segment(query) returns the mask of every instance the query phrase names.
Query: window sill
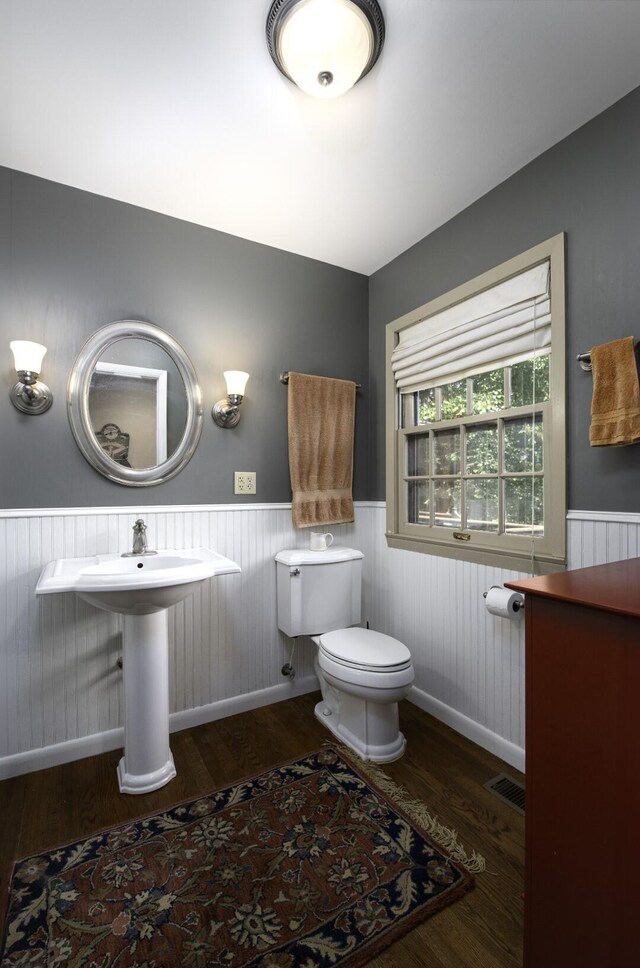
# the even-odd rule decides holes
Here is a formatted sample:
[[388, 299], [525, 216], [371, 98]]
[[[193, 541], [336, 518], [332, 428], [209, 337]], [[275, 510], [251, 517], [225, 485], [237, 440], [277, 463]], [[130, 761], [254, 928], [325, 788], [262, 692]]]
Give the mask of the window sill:
[[[531, 574], [531, 552], [519, 553], [512, 550], [499, 551], [493, 548], [483, 548], [477, 544], [471, 548], [467, 544], [453, 545], [449, 542], [440, 542], [432, 538], [424, 539], [387, 532], [386, 539], [389, 547], [496, 567]], [[562, 559], [536, 554], [534, 563], [536, 575], [549, 574], [565, 570], [566, 562]]]

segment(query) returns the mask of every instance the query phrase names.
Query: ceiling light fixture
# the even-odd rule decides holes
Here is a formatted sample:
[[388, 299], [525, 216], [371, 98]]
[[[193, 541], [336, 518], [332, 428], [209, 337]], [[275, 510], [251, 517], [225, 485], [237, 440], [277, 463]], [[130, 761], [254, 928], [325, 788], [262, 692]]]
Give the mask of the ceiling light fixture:
[[385, 30], [383, 15], [377, 0], [274, 0], [270, 9], [266, 26], [267, 43], [271, 56], [279, 70], [305, 92], [319, 98], [336, 97], [346, 92], [371, 69], [378, 59], [384, 42]]

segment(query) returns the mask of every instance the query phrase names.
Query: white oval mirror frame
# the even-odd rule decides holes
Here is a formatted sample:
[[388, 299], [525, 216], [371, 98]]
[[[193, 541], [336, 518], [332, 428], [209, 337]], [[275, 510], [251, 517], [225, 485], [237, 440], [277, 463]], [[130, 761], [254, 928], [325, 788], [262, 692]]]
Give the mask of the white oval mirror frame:
[[[130, 486], [150, 486], [169, 480], [185, 466], [193, 455], [202, 431], [203, 415], [202, 395], [193, 364], [180, 344], [171, 336], [152, 324], [136, 320], [118, 320], [101, 328], [86, 341], [76, 359], [70, 373], [67, 392], [68, 416], [72, 432], [82, 454], [92, 467], [104, 476], [117, 483]], [[89, 390], [94, 370], [102, 354], [114, 343], [127, 338], [146, 339], [163, 349], [173, 360], [183, 381], [187, 399], [187, 414], [184, 431], [177, 447], [167, 459], [152, 467], [137, 469], [123, 466], [108, 456], [99, 443], [91, 422], [89, 408]]]

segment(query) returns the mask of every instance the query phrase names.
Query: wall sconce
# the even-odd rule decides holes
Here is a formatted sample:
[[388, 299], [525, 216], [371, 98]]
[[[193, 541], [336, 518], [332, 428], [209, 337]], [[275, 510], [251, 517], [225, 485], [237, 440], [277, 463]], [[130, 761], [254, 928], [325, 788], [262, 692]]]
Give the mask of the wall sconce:
[[50, 408], [53, 401], [53, 395], [48, 386], [38, 380], [43, 358], [47, 350], [45, 346], [31, 341], [10, 341], [10, 347], [14, 355], [15, 365], [19, 380], [12, 389], [10, 395], [14, 407], [24, 413], [34, 415], [43, 413]]
[[280, 71], [306, 93], [319, 98], [332, 98], [343, 94], [368, 73], [377, 61], [383, 46], [385, 33], [384, 19], [377, 0], [274, 0], [268, 15], [266, 27], [267, 44], [271, 57]]
[[217, 401], [212, 410], [213, 421], [219, 426], [228, 429], [235, 427], [240, 419], [240, 406], [242, 402], [246, 384], [249, 378], [249, 374], [242, 371], [224, 371], [224, 375], [227, 385], [228, 398]]

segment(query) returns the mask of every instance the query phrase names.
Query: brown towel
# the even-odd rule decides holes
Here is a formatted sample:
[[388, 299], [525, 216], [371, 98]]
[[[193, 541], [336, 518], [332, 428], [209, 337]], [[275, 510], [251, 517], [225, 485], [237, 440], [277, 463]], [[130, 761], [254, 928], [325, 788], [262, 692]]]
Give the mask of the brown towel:
[[288, 384], [288, 432], [289, 462], [292, 493], [292, 518], [296, 528], [343, 523], [353, 521], [352, 481], [355, 404], [356, 383], [290, 372]]
[[624, 445], [640, 441], [640, 386], [633, 337], [628, 337], [592, 348], [591, 357], [593, 376], [593, 392], [591, 413], [590, 446]]

